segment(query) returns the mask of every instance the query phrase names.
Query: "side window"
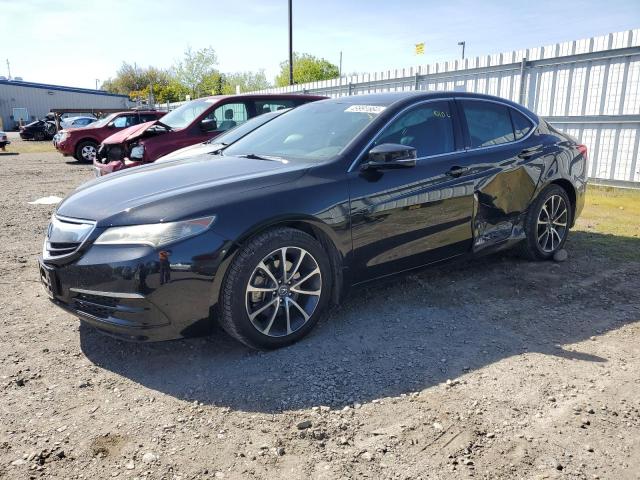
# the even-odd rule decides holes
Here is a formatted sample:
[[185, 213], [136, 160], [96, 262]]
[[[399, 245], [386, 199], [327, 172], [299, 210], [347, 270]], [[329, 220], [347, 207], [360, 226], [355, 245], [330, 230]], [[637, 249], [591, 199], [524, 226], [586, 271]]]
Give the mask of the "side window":
[[154, 121], [158, 118], [156, 114], [140, 114], [140, 122], [143, 123], [147, 122]]
[[497, 145], [514, 141], [515, 139], [508, 107], [499, 104], [481, 101], [461, 101], [471, 141], [471, 147], [473, 148]]
[[375, 145], [390, 143], [408, 145], [416, 148], [418, 157], [422, 157], [455, 151], [455, 146], [452, 115], [447, 101], [439, 101], [437, 102], [430, 102], [412, 109], [402, 114], [383, 130], [376, 140]]
[[206, 119], [212, 119], [217, 121], [217, 131], [225, 131], [245, 122], [249, 118], [245, 103], [227, 103], [217, 108], [212, 112], [207, 115]]
[[523, 114], [514, 109], [509, 109], [510, 113], [516, 140], [520, 139], [527, 135], [533, 127], [533, 126], [530, 120], [526, 118]]
[[293, 107], [297, 104], [292, 100], [268, 100], [264, 101], [255, 101], [256, 115], [260, 115], [262, 114]]
[[117, 128], [125, 128], [136, 124], [137, 122], [137, 115], [122, 115], [124, 116], [117, 117], [113, 122], [114, 127]]

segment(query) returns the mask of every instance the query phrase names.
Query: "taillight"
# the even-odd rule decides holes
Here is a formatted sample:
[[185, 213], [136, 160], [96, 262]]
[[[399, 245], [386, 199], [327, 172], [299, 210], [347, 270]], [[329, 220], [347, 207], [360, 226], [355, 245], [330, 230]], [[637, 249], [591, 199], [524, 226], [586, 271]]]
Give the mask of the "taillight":
[[585, 160], [585, 161], [588, 160], [588, 156], [587, 149], [586, 145], [580, 144], [581, 145], [577, 145], [577, 150], [581, 153]]

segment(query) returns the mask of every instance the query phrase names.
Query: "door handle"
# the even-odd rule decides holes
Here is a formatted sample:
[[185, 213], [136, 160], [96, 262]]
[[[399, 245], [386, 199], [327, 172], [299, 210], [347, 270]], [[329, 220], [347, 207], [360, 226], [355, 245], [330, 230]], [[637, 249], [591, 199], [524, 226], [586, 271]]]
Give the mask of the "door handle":
[[543, 147], [541, 146], [543, 145], [539, 145], [532, 147], [523, 149], [518, 155], [518, 157], [522, 159], [526, 159], [530, 158], [536, 154], [541, 152]]
[[470, 170], [469, 167], [453, 166], [450, 170], [446, 172], [446, 175], [453, 177], [458, 177], [466, 173]]

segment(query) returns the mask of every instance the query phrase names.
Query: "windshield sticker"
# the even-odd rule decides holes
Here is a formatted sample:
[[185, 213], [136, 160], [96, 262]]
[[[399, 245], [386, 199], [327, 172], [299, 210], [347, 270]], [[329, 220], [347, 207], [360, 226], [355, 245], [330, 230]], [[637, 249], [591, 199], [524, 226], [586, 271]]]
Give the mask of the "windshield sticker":
[[344, 112], [356, 112], [360, 113], [379, 114], [387, 108], [385, 106], [365, 105], [350, 105]]

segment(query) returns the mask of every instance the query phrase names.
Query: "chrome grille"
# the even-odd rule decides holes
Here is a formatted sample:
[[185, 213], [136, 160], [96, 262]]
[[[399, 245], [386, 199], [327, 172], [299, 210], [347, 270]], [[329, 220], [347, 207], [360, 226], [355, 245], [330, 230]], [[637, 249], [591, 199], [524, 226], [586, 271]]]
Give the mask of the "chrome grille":
[[48, 227], [43, 249], [43, 256], [45, 259], [50, 258], [58, 258], [70, 255], [76, 252], [89, 236], [95, 226], [95, 222], [85, 220], [62, 217], [54, 215], [51, 220]]

